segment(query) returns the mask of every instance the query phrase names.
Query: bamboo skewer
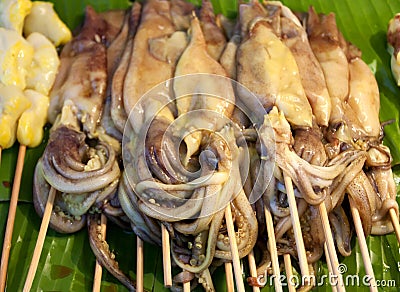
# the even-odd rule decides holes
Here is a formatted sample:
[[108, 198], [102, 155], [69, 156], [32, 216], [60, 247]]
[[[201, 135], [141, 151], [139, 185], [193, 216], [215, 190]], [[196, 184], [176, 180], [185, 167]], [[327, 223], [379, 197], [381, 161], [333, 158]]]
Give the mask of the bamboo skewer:
[[[99, 292], [101, 287], [102, 271], [102, 267], [98, 261], [96, 261], [95, 268], [94, 281], [92, 291], [95, 292]], [[106, 236], [107, 218], [104, 214], [101, 214], [101, 220], [100, 218], [101, 228], [101, 234], [103, 239], [105, 240]]]
[[[256, 264], [253, 250], [249, 253], [248, 258], [249, 265], [250, 271], [250, 276], [256, 278], [258, 277], [257, 272]], [[253, 292], [260, 292], [260, 288], [256, 286], [253, 286]]]
[[[24, 160], [26, 151], [26, 145], [20, 145], [18, 155], [16, 168], [14, 178], [11, 197], [10, 202], [6, 228], [3, 245], [1, 260], [0, 288], [0, 292], [4, 291], [6, 284], [7, 272], [9, 257], [11, 247], [12, 235], [14, 226], [16, 211], [18, 200], [21, 182], [22, 173], [24, 164]], [[1, 147], [0, 152], [1, 154]]]
[[225, 219], [229, 238], [233, 265], [236, 285], [237, 291], [241, 292], [245, 292], [244, 284], [241, 271], [240, 260], [237, 245], [235, 232], [232, 218], [232, 214], [230, 204], [228, 204], [225, 210]]
[[167, 287], [171, 287], [172, 285], [172, 277], [171, 264], [170, 249], [170, 245], [169, 234], [167, 229], [164, 224], [161, 224], [162, 230], [162, 245], [163, 261], [164, 281], [164, 286]]
[[183, 292], [189, 292], [191, 291], [190, 282], [189, 280], [188, 282], [184, 282], [183, 285]]
[[53, 207], [53, 205], [56, 193], [56, 188], [51, 187], [46, 205], [44, 212], [40, 229], [38, 237], [31, 262], [26, 280], [23, 290], [23, 292], [29, 292], [31, 288], [35, 275], [40, 257], [44, 242], [49, 223]]
[[291, 281], [293, 281], [293, 277], [292, 268], [291, 259], [289, 254], [284, 254], [284, 263], [286, 275], [287, 285], [288, 283], [288, 288], [289, 292], [296, 292], [296, 289], [294, 285], [292, 284], [296, 284]]
[[[324, 243], [324, 251], [326, 259], [328, 269], [329, 273], [333, 275], [334, 274], [335, 274], [333, 270], [331, 261], [328, 250], [326, 243]], [[331, 286], [332, 290], [332, 292], [336, 292], [337, 291], [337, 287], [338, 286], [335, 285]]]
[[338, 266], [339, 268], [339, 263], [338, 258], [333, 239], [331, 227], [330, 227], [328, 215], [325, 203], [323, 201], [319, 206], [319, 211], [325, 237], [325, 248], [328, 252], [326, 255], [330, 262], [332, 272], [337, 278], [338, 282], [336, 287], [338, 291], [345, 291], [342, 275], [339, 271]]
[[358, 240], [359, 245], [361, 252], [366, 273], [370, 280], [369, 283], [370, 291], [378, 291], [377, 288], [374, 272], [372, 266], [371, 260], [370, 258], [365, 236], [363, 229], [361, 220], [358, 209], [354, 206], [352, 199], [350, 199], [350, 206], [353, 219]]
[[137, 241], [137, 260], [136, 279], [136, 284], [137, 290], [138, 292], [142, 292], [144, 289], [143, 276], [144, 278], [144, 263], [143, 265], [144, 259], [143, 246], [143, 242], [139, 236], [136, 237]]
[[272, 266], [274, 277], [274, 281], [275, 291], [280, 292], [282, 292], [282, 284], [280, 278], [280, 274], [279, 261], [278, 256], [274, 229], [272, 216], [269, 209], [264, 204], [264, 211], [265, 215], [268, 238], [268, 241], [269, 249], [271, 256]]
[[227, 291], [230, 292], [234, 292], [234, 281], [233, 270], [232, 263], [230, 262], [226, 262], [225, 265], [226, 283], [227, 287]]
[[290, 177], [284, 171], [284, 180], [286, 189], [290, 212], [291, 217], [297, 250], [298, 255], [301, 274], [303, 277], [309, 275], [309, 270], [306, 253], [300, 224], [300, 221], [297, 208], [292, 181]]
[[400, 229], [399, 218], [398, 218], [395, 210], [394, 209], [390, 209], [389, 212], [394, 229], [398, 242], [400, 243]]

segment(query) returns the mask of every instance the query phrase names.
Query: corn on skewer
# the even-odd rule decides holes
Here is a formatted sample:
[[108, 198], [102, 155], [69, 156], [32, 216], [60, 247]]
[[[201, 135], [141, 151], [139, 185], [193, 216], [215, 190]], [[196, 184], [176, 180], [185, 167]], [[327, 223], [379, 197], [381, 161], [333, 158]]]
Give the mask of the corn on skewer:
[[[12, 236], [20, 188], [25, 155], [27, 146], [35, 147], [40, 143], [43, 137], [43, 127], [46, 121], [46, 114], [49, 102], [48, 97], [32, 90], [27, 90], [24, 92], [30, 103], [30, 107], [26, 109], [23, 113], [19, 115], [18, 126], [16, 131], [16, 135], [20, 144], [19, 150], [10, 203], [5, 236], [3, 244], [3, 248], [1, 264], [0, 287], [0, 291], [4, 290], [5, 286], [7, 271], [9, 255], [11, 247]], [[16, 97], [10, 103], [20, 103], [23, 97], [18, 95], [10, 95], [11, 98]]]
[[29, 292], [31, 289], [38, 265], [43, 246], [47, 231], [51, 215], [54, 201], [56, 193], [56, 189], [51, 187], [46, 205], [44, 212], [40, 229], [37, 241], [35, 247], [31, 262], [26, 280], [24, 285], [23, 292]]
[[361, 219], [357, 208], [355, 207], [353, 202], [351, 198], [350, 199], [350, 206], [353, 219], [356, 232], [359, 245], [361, 252], [366, 273], [370, 280], [369, 283], [370, 291], [373, 292], [378, 291], [377, 288], [374, 272], [372, 266], [371, 260], [370, 258], [365, 236], [362, 225]]
[[[99, 292], [101, 287], [102, 271], [102, 267], [98, 261], [96, 261], [95, 268], [94, 281], [92, 291], [95, 292]], [[106, 237], [107, 217], [103, 214], [101, 214], [101, 232], [102, 238], [106, 239]]]
[[9, 257], [11, 246], [12, 235], [14, 226], [16, 211], [17, 206], [22, 174], [24, 164], [24, 160], [26, 151], [26, 145], [20, 145], [19, 150], [17, 161], [16, 169], [14, 178], [9, 210], [7, 221], [6, 230], [3, 243], [1, 262], [0, 287], [1, 292], [5, 290]]

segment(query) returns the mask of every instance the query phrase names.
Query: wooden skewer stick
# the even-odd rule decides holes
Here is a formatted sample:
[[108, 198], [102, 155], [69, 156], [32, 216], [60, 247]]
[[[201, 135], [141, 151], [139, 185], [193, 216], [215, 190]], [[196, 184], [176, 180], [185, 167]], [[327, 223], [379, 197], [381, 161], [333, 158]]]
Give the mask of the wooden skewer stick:
[[136, 287], [138, 292], [140, 292], [144, 291], [144, 285], [143, 281], [144, 273], [144, 263], [143, 242], [139, 236], [137, 236], [137, 260], [136, 279]]
[[293, 283], [294, 278], [293, 277], [292, 267], [290, 255], [288, 254], [284, 254], [284, 261], [286, 276], [288, 287], [289, 292], [296, 292], [295, 283]]
[[188, 282], [184, 282], [183, 285], [183, 292], [189, 292], [191, 291], [190, 282], [189, 280]]
[[[306, 253], [303, 239], [302, 234], [298, 212], [295, 198], [293, 186], [291, 178], [284, 171], [284, 179], [287, 195], [292, 224], [294, 233], [298, 256], [301, 274], [304, 278], [307, 278], [303, 276], [309, 276], [309, 270]], [[303, 283], [306, 284], [308, 283]]]
[[351, 211], [352, 215], [359, 244], [361, 252], [366, 273], [370, 280], [369, 283], [370, 291], [378, 291], [370, 257], [366, 241], [365, 235], [363, 229], [361, 220], [358, 209], [355, 207], [353, 202], [351, 198], [350, 199], [350, 203]]
[[337, 290], [341, 292], [345, 290], [342, 275], [339, 271], [338, 266], [339, 268], [339, 263], [337, 253], [335, 247], [331, 229], [327, 212], [326, 206], [323, 201], [319, 206], [319, 211], [325, 237], [325, 247], [328, 252], [326, 256], [329, 260], [331, 264], [332, 270], [333, 275], [335, 275], [337, 279]]
[[282, 285], [280, 277], [280, 272], [278, 255], [275, 236], [275, 232], [274, 229], [272, 216], [270, 211], [267, 206], [264, 205], [264, 211], [265, 215], [268, 238], [268, 241], [269, 249], [271, 256], [272, 266], [274, 278], [274, 281], [275, 291], [280, 292], [282, 292]]
[[[5, 290], [9, 257], [11, 247], [12, 235], [14, 226], [16, 211], [18, 200], [21, 182], [22, 173], [24, 164], [24, 160], [26, 151], [26, 145], [20, 145], [19, 150], [13, 184], [8, 216], [2, 252], [1, 262], [0, 287], [1, 292]], [[1, 147], [0, 150], [1, 153]]]
[[[257, 272], [256, 264], [253, 250], [249, 253], [248, 257], [248, 261], [249, 263], [250, 273], [251, 277], [257, 278], [258, 277]], [[260, 288], [256, 286], [253, 286], [253, 292], [260, 292]]]
[[56, 188], [51, 187], [48, 198], [45, 208], [39, 233], [38, 237], [31, 262], [28, 273], [27, 278], [22, 292], [30, 292], [31, 288], [35, 275], [40, 257], [43, 246], [51, 215], [54, 201], [56, 193]]
[[227, 287], [227, 291], [230, 292], [234, 292], [234, 281], [233, 270], [232, 263], [230, 262], [226, 262], [225, 265], [226, 283]]
[[172, 285], [172, 275], [171, 268], [170, 247], [170, 243], [169, 234], [167, 229], [164, 224], [161, 224], [162, 230], [162, 245], [163, 261], [164, 281], [164, 286], [167, 287], [171, 287]]
[[395, 210], [394, 209], [390, 209], [389, 212], [394, 229], [398, 242], [400, 243], [400, 229], [399, 218], [398, 218]]
[[[332, 267], [331, 261], [328, 250], [326, 243], [324, 243], [324, 250], [327, 264], [328, 270], [331, 275], [335, 274]], [[332, 292], [336, 292], [337, 291], [337, 287], [338, 286], [334, 285], [330, 287], [332, 288]]]
[[242, 277], [240, 261], [239, 254], [237, 246], [236, 238], [233, 221], [232, 218], [232, 214], [230, 204], [228, 204], [225, 210], [225, 219], [229, 238], [232, 257], [236, 286], [238, 292], [243, 292], [245, 291], [243, 278]]
[[[101, 288], [102, 271], [102, 267], [98, 261], [96, 261], [95, 268], [94, 281], [92, 291], [95, 292], [99, 292]], [[101, 223], [101, 234], [103, 239], [107, 238], [106, 237], [106, 233], [107, 217], [103, 214], [101, 214], [100, 225]]]

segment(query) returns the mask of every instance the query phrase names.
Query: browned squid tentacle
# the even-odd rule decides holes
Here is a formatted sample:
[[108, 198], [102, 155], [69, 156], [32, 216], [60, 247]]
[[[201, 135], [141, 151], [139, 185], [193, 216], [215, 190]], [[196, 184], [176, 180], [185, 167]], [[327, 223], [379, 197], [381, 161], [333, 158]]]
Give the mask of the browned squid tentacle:
[[[64, 157], [69, 156], [78, 161], [82, 160], [79, 154], [81, 148], [87, 149], [84, 139], [86, 138], [84, 134], [66, 126], [60, 126], [52, 132], [47, 146], [43, 155], [43, 169], [44, 175], [49, 184], [61, 192], [72, 193], [77, 193], [92, 192], [107, 186], [118, 178], [120, 173], [119, 167], [115, 159], [114, 150], [109, 146], [99, 146], [108, 152], [104, 154], [104, 165], [101, 165], [101, 157], [99, 165], [96, 170], [90, 170], [93, 166], [87, 164], [88, 170], [78, 171], [64, 166]], [[85, 178], [86, 177], [85, 181], [79, 178], [78, 174]], [[65, 177], [64, 173], [71, 177]], [[58, 170], [62, 170], [61, 174]]]
[[303, 220], [306, 222], [301, 222], [303, 226], [302, 230], [304, 243], [307, 253], [307, 260], [309, 264], [317, 262], [321, 257], [323, 253], [323, 246], [325, 239], [321, 218], [318, 207], [313, 206], [309, 206], [309, 218], [307, 212], [301, 220]]
[[378, 146], [372, 146], [368, 151], [366, 164], [370, 169], [367, 175], [376, 192], [376, 210], [372, 217], [372, 225], [371, 234], [377, 235], [381, 235], [389, 233], [393, 231], [393, 227], [389, 213], [390, 208], [394, 210], [399, 218], [399, 207], [396, 200], [396, 188], [391, 167], [392, 160], [389, 148], [383, 145]]
[[127, 215], [131, 222], [133, 231], [140, 237], [147, 242], [149, 242], [161, 246], [161, 230], [160, 225], [156, 224], [140, 211], [137, 200], [138, 200], [136, 196], [129, 185], [127, 177], [125, 171], [122, 175], [121, 183], [119, 185], [118, 195], [119, 201], [124, 212]]
[[[232, 203], [233, 203], [233, 214], [235, 214], [235, 224], [237, 228], [237, 232], [236, 234], [239, 253], [239, 257], [241, 258], [249, 254], [253, 248], [256, 242], [258, 234], [258, 222], [245, 194], [242, 190]], [[232, 258], [229, 242], [226, 246], [226, 241], [218, 239], [217, 244], [218, 250], [216, 250], [215, 257], [225, 259], [231, 260]]]
[[[50, 218], [50, 227], [58, 232], [63, 233], [72, 233], [76, 232], [80, 230], [85, 226], [86, 222], [86, 215], [78, 216], [71, 216], [67, 214], [63, 211], [56, 205], [53, 209], [52, 214]], [[33, 200], [35, 209], [39, 216], [43, 216], [44, 211], [47, 201], [51, 186], [47, 182], [44, 177], [43, 173], [42, 164], [42, 159], [40, 159], [37, 164], [35, 168], [33, 188]], [[58, 192], [56, 196], [60, 196]]]
[[197, 273], [204, 270], [210, 265], [215, 253], [216, 241], [221, 223], [222, 223], [224, 215], [224, 209], [215, 214], [211, 223], [209, 231], [202, 231], [208, 233], [208, 237], [206, 242], [199, 242], [202, 246], [206, 245], [205, 252], [202, 257], [199, 256], [194, 263], [195, 265], [184, 263], [179, 259], [179, 255], [175, 253], [172, 248], [172, 255], [174, 260], [179, 267], [190, 272]]
[[[284, 217], [278, 221], [275, 227], [275, 234], [276, 240], [279, 240], [286, 232], [292, 228], [292, 222], [290, 216], [285, 216], [287, 217]], [[297, 201], [297, 205], [298, 211], [300, 217], [303, 215], [306, 210], [308, 205], [306, 201], [302, 199], [298, 199]]]
[[101, 233], [100, 214], [92, 214], [88, 216], [88, 224], [89, 242], [92, 250], [96, 257], [97, 261], [104, 267], [115, 277], [122, 283], [131, 291], [136, 291], [136, 283], [121, 271], [116, 260], [115, 259], [115, 255], [110, 251], [109, 246], [105, 239]]
[[336, 245], [341, 255], [345, 256], [349, 256], [351, 253], [351, 228], [346, 214], [341, 206], [337, 206], [329, 215], [329, 221], [331, 225], [335, 238]]
[[360, 171], [351, 182], [348, 186], [346, 190], [350, 197], [353, 201], [360, 214], [364, 232], [367, 237], [371, 233], [372, 223], [372, 218], [371, 214], [374, 214], [376, 210], [376, 193], [364, 171]]

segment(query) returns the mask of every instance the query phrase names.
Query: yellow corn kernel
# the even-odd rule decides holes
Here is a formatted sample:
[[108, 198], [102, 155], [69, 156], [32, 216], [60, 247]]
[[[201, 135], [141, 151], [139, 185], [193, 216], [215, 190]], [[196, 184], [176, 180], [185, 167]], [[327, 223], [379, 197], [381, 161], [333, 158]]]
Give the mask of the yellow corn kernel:
[[57, 13], [54, 11], [52, 3], [39, 1], [34, 1], [32, 7], [31, 12], [26, 18], [24, 26], [24, 34], [27, 35], [31, 34], [33, 32], [37, 32], [41, 33], [51, 40], [55, 46], [60, 46], [58, 45], [64, 44], [70, 41], [72, 37], [71, 31], [69, 29], [60, 19]]
[[47, 112], [49, 104], [49, 97], [33, 90], [28, 89], [24, 92], [26, 97], [30, 100], [31, 106], [23, 112], [18, 122], [17, 135], [18, 142], [29, 147], [36, 147], [42, 142], [43, 138], [43, 127], [47, 120]]
[[32, 2], [29, 0], [0, 0], [0, 26], [18, 32], [21, 36], [25, 17], [31, 12]]
[[17, 122], [21, 115], [26, 109], [30, 107], [31, 103], [25, 96], [23, 92], [19, 87], [12, 85], [6, 85], [0, 84], [0, 147], [3, 149], [10, 148], [14, 143], [16, 139]]
[[15, 85], [23, 89], [25, 88], [27, 71], [32, 62], [33, 56], [33, 47], [21, 36], [17, 32], [0, 27], [0, 82], [6, 85]]
[[39, 33], [35, 32], [28, 36], [26, 40], [32, 45], [34, 49], [33, 60], [30, 68], [27, 73], [26, 80], [26, 87], [37, 91], [45, 95], [48, 95], [50, 90], [53, 85], [55, 78], [60, 62], [55, 46], [43, 35]]

